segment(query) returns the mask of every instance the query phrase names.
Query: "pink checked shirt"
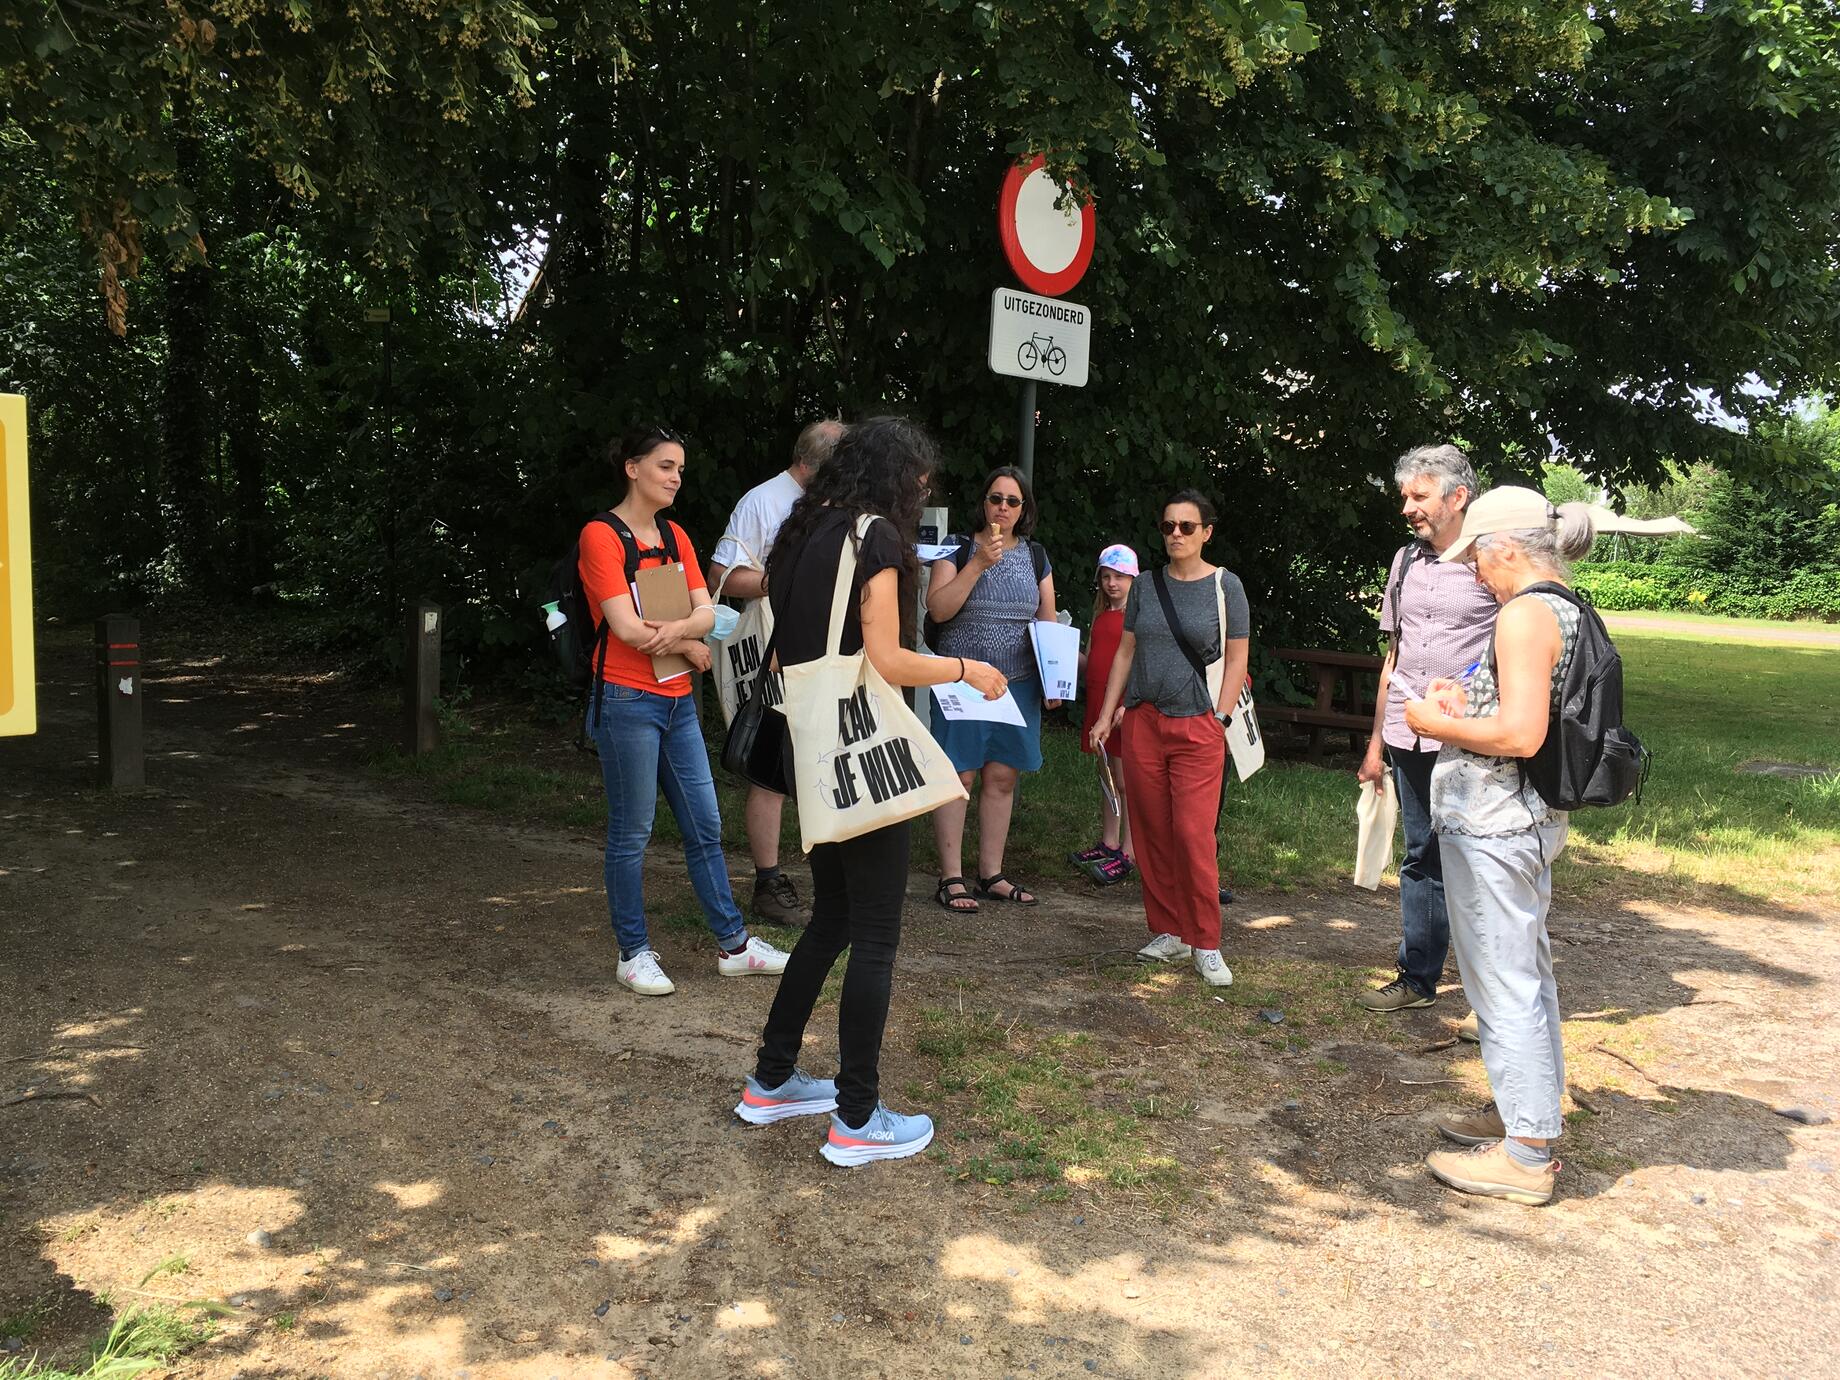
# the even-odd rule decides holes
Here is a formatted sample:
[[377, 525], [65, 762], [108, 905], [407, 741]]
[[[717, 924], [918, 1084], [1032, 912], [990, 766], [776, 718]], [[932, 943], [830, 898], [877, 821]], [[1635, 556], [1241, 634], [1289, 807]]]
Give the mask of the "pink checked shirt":
[[1416, 736], [1405, 721], [1405, 700], [1422, 697], [1431, 679], [1459, 676], [1485, 654], [1499, 607], [1492, 594], [1476, 579], [1473, 566], [1462, 562], [1440, 563], [1430, 545], [1416, 539], [1398, 553], [1390, 567], [1380, 615], [1381, 629], [1394, 639], [1395, 663], [1391, 676], [1382, 734], [1384, 743], [1396, 749], [1435, 752], [1442, 746], [1437, 740]]

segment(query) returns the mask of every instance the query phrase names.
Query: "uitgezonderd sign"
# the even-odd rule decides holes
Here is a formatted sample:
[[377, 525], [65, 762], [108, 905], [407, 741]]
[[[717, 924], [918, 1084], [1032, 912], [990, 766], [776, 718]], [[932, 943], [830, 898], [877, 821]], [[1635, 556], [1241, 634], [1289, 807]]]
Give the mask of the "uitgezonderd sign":
[[1085, 305], [1000, 287], [992, 293], [989, 342], [989, 367], [995, 373], [1082, 388], [1088, 382], [1092, 313]]

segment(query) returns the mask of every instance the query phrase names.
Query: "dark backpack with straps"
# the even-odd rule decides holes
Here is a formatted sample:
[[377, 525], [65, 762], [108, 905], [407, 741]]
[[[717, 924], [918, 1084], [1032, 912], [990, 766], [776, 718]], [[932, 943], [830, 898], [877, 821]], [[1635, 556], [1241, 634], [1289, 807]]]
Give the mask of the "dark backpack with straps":
[[[1029, 545], [1032, 564], [1037, 585], [1048, 573], [1048, 556], [1044, 546], [1032, 538], [1023, 538]], [[969, 560], [974, 546], [974, 538], [968, 536], [959, 538], [959, 545], [950, 558], [957, 569], [962, 572]], [[938, 633], [953, 620], [936, 621], [929, 615], [923, 620], [922, 639], [927, 646], [937, 650], [935, 643]]]
[[1572, 603], [1581, 613], [1572, 659], [1563, 680], [1544, 742], [1534, 755], [1519, 761], [1520, 772], [1554, 810], [1613, 806], [1639, 794], [1647, 778], [1652, 755], [1623, 722], [1623, 670], [1620, 657], [1597, 611], [1578, 593], [1555, 582], [1538, 582], [1520, 593], [1548, 593]]

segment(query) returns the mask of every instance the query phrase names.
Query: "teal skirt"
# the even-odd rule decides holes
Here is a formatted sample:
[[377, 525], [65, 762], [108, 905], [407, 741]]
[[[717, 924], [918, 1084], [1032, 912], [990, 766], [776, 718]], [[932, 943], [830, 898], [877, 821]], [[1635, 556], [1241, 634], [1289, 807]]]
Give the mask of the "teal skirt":
[[1024, 717], [1024, 726], [971, 720], [947, 720], [934, 704], [931, 717], [933, 735], [950, 759], [955, 770], [961, 773], [978, 771], [987, 763], [999, 763], [1023, 772], [1038, 772], [1041, 767], [1041, 725], [1044, 706], [1038, 677], [1011, 680], [1008, 687]]

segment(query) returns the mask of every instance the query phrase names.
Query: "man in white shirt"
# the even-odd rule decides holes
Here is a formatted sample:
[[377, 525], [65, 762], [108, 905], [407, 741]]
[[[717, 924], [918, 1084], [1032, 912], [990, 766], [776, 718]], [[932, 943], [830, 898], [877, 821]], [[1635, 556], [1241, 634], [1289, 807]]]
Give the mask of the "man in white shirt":
[[[806, 425], [795, 443], [790, 467], [747, 492], [734, 508], [722, 539], [713, 550], [707, 578], [712, 590], [728, 575], [723, 594], [745, 601], [765, 595], [764, 566], [779, 529], [811, 479], [828, 458], [844, 428], [841, 422], [828, 419]], [[802, 926], [808, 917], [793, 881], [780, 870], [779, 853], [784, 796], [761, 787], [749, 786], [744, 819], [757, 879], [748, 912], [756, 919], [782, 925]]]

